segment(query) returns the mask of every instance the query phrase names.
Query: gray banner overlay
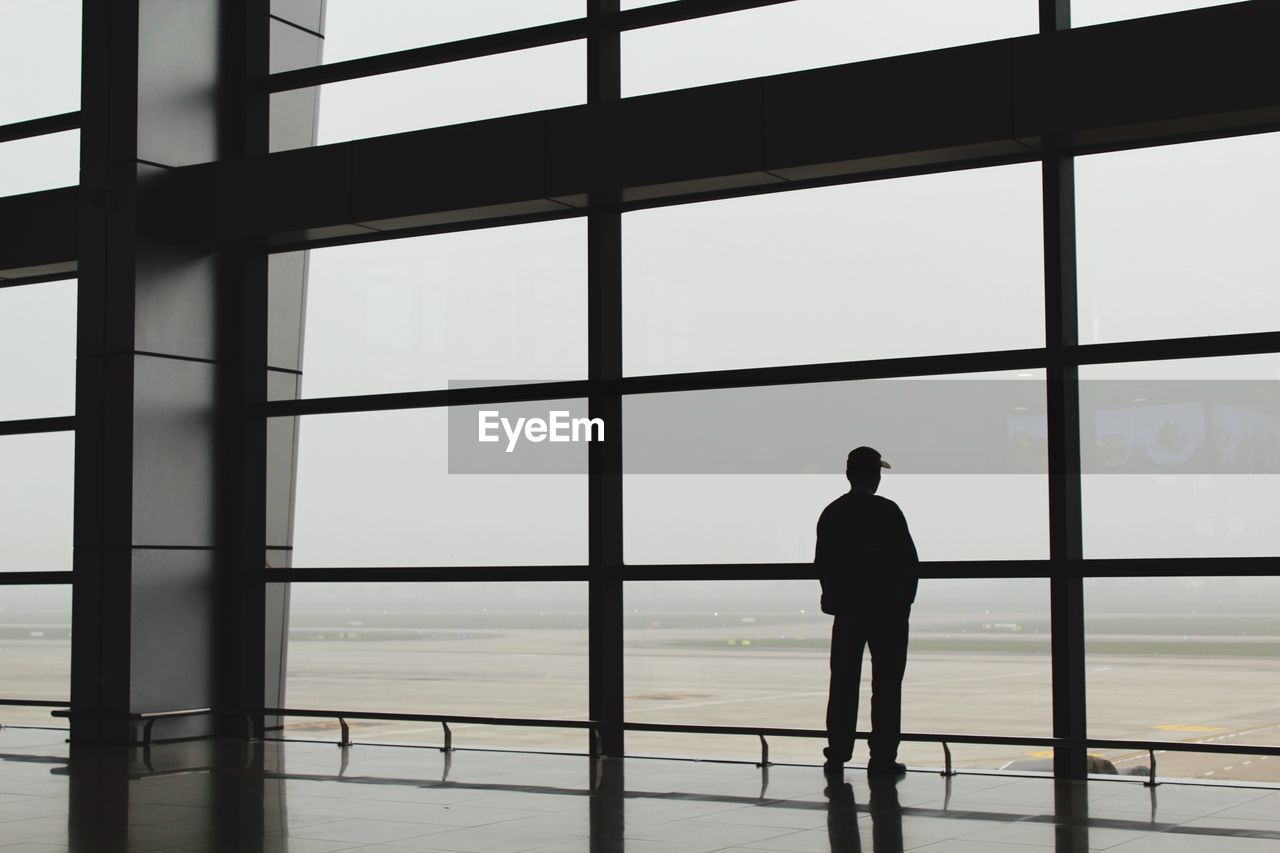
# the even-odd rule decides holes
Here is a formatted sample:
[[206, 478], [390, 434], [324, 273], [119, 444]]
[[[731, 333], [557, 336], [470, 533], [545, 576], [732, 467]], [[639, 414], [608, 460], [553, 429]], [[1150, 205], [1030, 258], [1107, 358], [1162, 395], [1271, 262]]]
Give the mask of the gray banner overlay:
[[[622, 424], [596, 422], [588, 429], [585, 399], [453, 407], [449, 414], [449, 473], [586, 473], [588, 440], [624, 440], [624, 472], [630, 474], [841, 474], [848, 451], [858, 445], [873, 445], [892, 464], [892, 474], [1047, 474], [1046, 382], [1039, 379], [897, 379], [629, 395], [624, 398]], [[1095, 380], [1081, 382], [1081, 467], [1087, 474], [1280, 474], [1280, 380]], [[479, 441], [482, 411], [489, 426], [490, 441]], [[544, 438], [537, 427], [526, 431], [533, 418], [547, 423]], [[583, 419], [574, 434], [572, 419]], [[556, 424], [560, 441], [550, 437]]]

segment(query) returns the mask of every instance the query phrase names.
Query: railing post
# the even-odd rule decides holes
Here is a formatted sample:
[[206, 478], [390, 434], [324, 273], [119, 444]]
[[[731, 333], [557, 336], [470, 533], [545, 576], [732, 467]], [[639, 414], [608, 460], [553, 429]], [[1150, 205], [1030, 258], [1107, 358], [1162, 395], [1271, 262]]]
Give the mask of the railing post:
[[766, 738], [763, 734], [758, 734], [761, 746], [761, 760], [757, 765], [759, 768], [768, 768], [772, 763], [769, 759], [769, 749]]

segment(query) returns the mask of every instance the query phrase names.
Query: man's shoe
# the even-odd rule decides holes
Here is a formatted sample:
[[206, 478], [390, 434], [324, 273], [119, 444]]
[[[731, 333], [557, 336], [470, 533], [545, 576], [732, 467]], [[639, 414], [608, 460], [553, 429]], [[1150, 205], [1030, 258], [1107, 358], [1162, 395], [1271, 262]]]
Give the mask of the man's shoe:
[[828, 775], [843, 776], [844, 767], [842, 762], [827, 760], [823, 765], [823, 770], [824, 774]]
[[868, 775], [877, 776], [896, 776], [905, 775], [907, 769], [905, 765], [901, 763], [890, 761], [872, 761], [867, 766], [867, 771]]

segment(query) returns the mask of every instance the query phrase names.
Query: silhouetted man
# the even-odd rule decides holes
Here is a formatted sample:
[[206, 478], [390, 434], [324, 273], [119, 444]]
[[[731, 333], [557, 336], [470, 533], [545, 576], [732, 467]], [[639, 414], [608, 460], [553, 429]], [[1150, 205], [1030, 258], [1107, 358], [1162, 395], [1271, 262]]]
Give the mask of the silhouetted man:
[[890, 467], [873, 448], [859, 447], [849, 453], [846, 471], [851, 490], [827, 506], [818, 520], [815, 562], [822, 581], [822, 612], [834, 615], [830, 657], [830, 685], [826, 721], [828, 737], [824, 770], [838, 772], [852, 756], [864, 648], [870, 647], [872, 659], [872, 727], [868, 773], [891, 774], [906, 771], [896, 760], [901, 730], [901, 687], [906, 665], [909, 613], [917, 591], [917, 553], [903, 513], [893, 501], [876, 495], [882, 470]]

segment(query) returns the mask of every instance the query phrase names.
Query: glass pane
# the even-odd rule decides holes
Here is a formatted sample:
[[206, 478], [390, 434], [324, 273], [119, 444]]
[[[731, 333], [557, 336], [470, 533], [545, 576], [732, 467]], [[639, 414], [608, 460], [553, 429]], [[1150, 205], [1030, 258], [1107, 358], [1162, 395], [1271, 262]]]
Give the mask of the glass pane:
[[1280, 328], [1280, 263], [1274, 251], [1274, 213], [1280, 204], [1280, 178], [1273, 168], [1280, 151], [1280, 134], [1266, 134], [1081, 157], [1076, 160], [1080, 338], [1084, 343], [1266, 331]]
[[[588, 719], [587, 594], [586, 583], [412, 583], [406, 584], [296, 583], [291, 586], [286, 701], [287, 707], [525, 718]], [[513, 728], [458, 724], [452, 726], [455, 745], [553, 749], [586, 752], [588, 737], [583, 729]], [[356, 740], [441, 743], [439, 723], [349, 721]], [[299, 737], [327, 737], [337, 729], [334, 720], [289, 718], [285, 735]]]
[[[517, 467], [506, 473], [451, 473], [450, 414], [443, 408], [313, 416], [300, 419], [292, 565], [297, 566], [428, 566], [585, 564], [587, 555], [587, 486], [585, 474], [541, 473]], [[475, 443], [476, 407], [457, 407], [454, 418], [468, 426], [454, 441]], [[585, 472], [586, 444], [556, 445]], [[577, 401], [554, 401], [536, 404], [545, 410], [580, 408]]]
[[79, 131], [75, 130], [15, 140], [0, 143], [0, 196], [9, 196], [75, 185], [79, 183]]
[[1238, 0], [1071, 0], [1071, 18], [1072, 26], [1086, 26], [1114, 21], [1144, 17], [1226, 4]]
[[1089, 366], [1081, 368], [1081, 433], [1084, 474], [1081, 482], [1085, 557], [1134, 558], [1216, 556], [1270, 556], [1280, 552], [1280, 532], [1274, 522], [1275, 497], [1280, 484], [1280, 368], [1280, 355]]
[[[0, 685], [0, 698], [67, 702], [70, 691], [71, 585], [19, 586], [0, 586]], [[5, 725], [64, 726], [65, 722], [50, 717], [51, 708], [8, 706], [0, 709]]]
[[423, 2], [419, 0], [327, 0], [325, 11], [324, 61], [330, 63], [524, 28], [584, 16], [586, 7], [582, 0], [521, 0], [517, 4], [506, 0], [468, 0], [464, 3]]
[[[829, 642], [832, 619], [819, 611], [817, 580], [752, 582], [633, 582], [626, 584], [625, 653], [626, 718], [630, 722], [760, 726], [824, 729], [829, 669]], [[1048, 581], [1033, 580], [923, 580], [912, 612], [910, 645], [903, 697], [903, 731], [1048, 737], [1052, 728], [1048, 621]], [[667, 755], [756, 757], [759, 747], [751, 738], [707, 735], [628, 733], [629, 751]], [[1013, 761], [1036, 760], [1027, 747], [972, 747], [958, 757], [958, 766], [996, 768]], [[774, 760], [820, 763], [822, 740], [769, 740]], [[904, 744], [899, 755], [909, 764], [940, 766], [942, 748], [933, 744]], [[864, 664], [859, 706], [859, 731], [870, 729], [870, 665]], [[854, 763], [866, 761], [865, 743], [858, 742]]]
[[0, 421], [9, 420], [73, 415], [75, 410], [76, 312], [77, 286], [75, 280], [19, 286], [0, 287]]
[[4, 80], [4, 96], [0, 101], [0, 125], [78, 110], [80, 104], [81, 0], [40, 0], [36, 2], [18, 2], [11, 0], [0, 5], [0, 79]]
[[[586, 378], [587, 221], [583, 218], [311, 250], [308, 276], [302, 392], [309, 397], [436, 389], [464, 383]], [[272, 328], [287, 332], [289, 325], [273, 321]]]
[[[1091, 737], [1102, 738], [1224, 743], [1236, 746], [1280, 746], [1280, 622], [1280, 577], [1191, 577], [1090, 579], [1085, 580], [1088, 671], [1088, 723]], [[1163, 751], [1157, 757], [1160, 776], [1280, 783], [1280, 758]], [[1149, 764], [1146, 752], [1100, 750], [1121, 772], [1140, 772]]]
[[0, 476], [6, 487], [0, 490], [0, 571], [59, 571], [72, 569], [72, 545], [74, 432], [56, 432], [0, 436]]
[[[586, 96], [586, 43], [579, 41], [484, 57], [330, 84], [320, 88], [317, 144], [326, 144], [582, 104]], [[310, 96], [306, 91], [273, 94], [273, 133], [284, 140], [277, 123], [291, 120], [287, 105]], [[303, 103], [297, 116], [308, 116]]]
[[629, 96], [846, 63], [1034, 33], [1038, 28], [1037, 4], [1019, 0], [988, 0], [979, 4], [954, 3], [947, 0], [900, 0], [894, 3], [853, 2], [847, 0], [797, 0], [764, 7], [622, 33], [622, 66], [623, 96]]
[[628, 374], [677, 372], [1043, 346], [1043, 275], [1039, 165], [1025, 164], [764, 195], [634, 212], [624, 215], [624, 356]]
[[624, 399], [625, 558], [628, 563], [813, 562], [816, 522], [825, 505], [850, 488], [844, 474], [845, 458], [854, 445], [873, 445], [895, 467], [885, 473], [879, 493], [900, 504], [923, 560], [1040, 559], [1048, 557], [1047, 492], [1043, 372], [984, 374], [963, 378], [849, 382], [629, 396]]

